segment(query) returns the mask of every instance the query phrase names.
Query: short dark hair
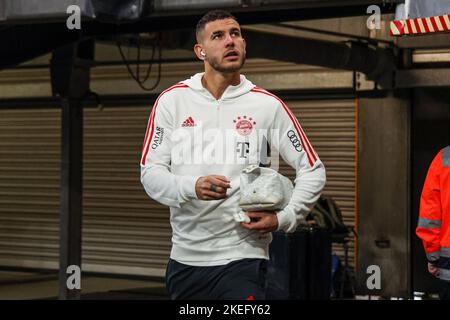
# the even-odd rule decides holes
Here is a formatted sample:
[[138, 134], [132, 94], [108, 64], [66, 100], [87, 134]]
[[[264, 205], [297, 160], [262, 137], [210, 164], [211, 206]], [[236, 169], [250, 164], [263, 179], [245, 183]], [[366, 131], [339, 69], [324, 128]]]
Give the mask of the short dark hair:
[[206, 24], [217, 20], [232, 19], [237, 20], [230, 12], [223, 10], [214, 10], [207, 12], [198, 22], [196, 28], [196, 32], [197, 42], [199, 39], [199, 35], [204, 29]]

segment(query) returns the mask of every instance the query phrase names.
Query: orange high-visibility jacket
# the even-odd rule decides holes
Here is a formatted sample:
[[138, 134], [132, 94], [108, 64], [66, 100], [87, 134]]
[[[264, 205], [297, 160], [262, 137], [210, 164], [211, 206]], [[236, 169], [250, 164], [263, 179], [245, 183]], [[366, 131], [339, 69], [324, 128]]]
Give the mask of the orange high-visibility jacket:
[[421, 195], [419, 220], [416, 230], [417, 236], [422, 239], [428, 261], [436, 264], [440, 271], [440, 279], [450, 281], [450, 145], [439, 152], [431, 164], [428, 171]]

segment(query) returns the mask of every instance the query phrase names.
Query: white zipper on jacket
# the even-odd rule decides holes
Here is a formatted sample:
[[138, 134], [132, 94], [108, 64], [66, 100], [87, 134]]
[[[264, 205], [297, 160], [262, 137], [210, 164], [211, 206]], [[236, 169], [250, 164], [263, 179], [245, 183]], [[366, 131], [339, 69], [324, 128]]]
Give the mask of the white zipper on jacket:
[[220, 105], [221, 99], [217, 100], [215, 100], [216, 104], [216, 120], [217, 128], [221, 129], [220, 114]]

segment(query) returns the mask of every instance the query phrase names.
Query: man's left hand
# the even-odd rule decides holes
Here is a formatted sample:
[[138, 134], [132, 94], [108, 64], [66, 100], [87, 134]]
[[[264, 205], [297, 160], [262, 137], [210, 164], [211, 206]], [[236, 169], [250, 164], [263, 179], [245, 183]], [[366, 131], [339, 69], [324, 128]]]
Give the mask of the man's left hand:
[[243, 227], [250, 230], [256, 230], [262, 233], [266, 233], [277, 230], [278, 226], [278, 220], [276, 214], [276, 212], [272, 211], [260, 211], [258, 212], [246, 212], [247, 216], [251, 219], [251, 222], [249, 223], [242, 222], [241, 225]]

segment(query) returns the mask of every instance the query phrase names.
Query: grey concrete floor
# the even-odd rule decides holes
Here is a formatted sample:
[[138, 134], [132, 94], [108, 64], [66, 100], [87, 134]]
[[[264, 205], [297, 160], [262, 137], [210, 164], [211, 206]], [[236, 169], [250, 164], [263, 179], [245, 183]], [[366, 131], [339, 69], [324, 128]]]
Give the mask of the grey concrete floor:
[[[165, 290], [165, 286], [163, 282], [143, 280], [125, 279], [108, 277], [82, 276], [81, 288], [82, 299], [157, 299], [167, 299]], [[6, 271], [0, 270], [0, 300], [21, 300], [44, 299], [56, 299], [58, 295], [58, 281], [57, 274], [41, 274], [29, 272]]]

